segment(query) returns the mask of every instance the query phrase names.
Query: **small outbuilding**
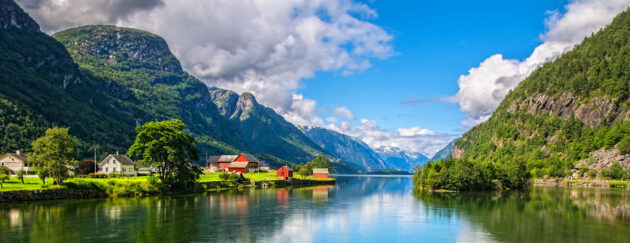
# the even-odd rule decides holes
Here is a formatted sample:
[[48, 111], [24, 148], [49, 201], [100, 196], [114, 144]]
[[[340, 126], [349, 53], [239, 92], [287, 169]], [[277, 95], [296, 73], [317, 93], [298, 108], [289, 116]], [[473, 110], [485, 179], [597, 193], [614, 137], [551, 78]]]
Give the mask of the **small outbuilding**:
[[313, 175], [314, 177], [325, 178], [329, 178], [329, 175], [328, 168], [313, 168]]
[[281, 177], [283, 180], [287, 180], [288, 178], [292, 178], [293, 176], [293, 170], [291, 169], [287, 166], [283, 166], [277, 170], [277, 177]]

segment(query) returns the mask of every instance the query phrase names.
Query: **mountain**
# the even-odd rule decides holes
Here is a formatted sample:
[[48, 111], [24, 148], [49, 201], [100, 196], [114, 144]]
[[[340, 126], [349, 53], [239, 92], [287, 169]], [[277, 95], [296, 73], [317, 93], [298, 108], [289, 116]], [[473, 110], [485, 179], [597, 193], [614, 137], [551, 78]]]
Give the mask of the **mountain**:
[[[554, 61], [545, 64], [535, 71], [507, 95], [487, 121], [474, 127], [455, 143], [453, 150], [453, 158], [502, 164], [510, 161], [525, 161], [528, 170], [534, 178], [546, 175], [554, 177], [575, 176], [583, 177], [585, 171], [591, 170], [595, 172], [618, 161], [625, 170], [630, 169], [630, 156], [627, 149], [630, 145], [630, 12], [626, 11], [619, 15], [606, 27], [597, 33], [585, 39], [572, 50], [564, 54]], [[572, 168], [585, 168], [579, 174]]]
[[308, 126], [298, 126], [299, 129], [308, 137], [328, 153], [344, 161], [349, 165], [359, 170], [368, 172], [381, 170], [391, 168], [396, 169], [400, 169], [402, 168], [391, 167], [375, 152], [366, 144], [349, 136], [328, 129]]
[[457, 138], [452, 141], [443, 148], [438, 151], [430, 160], [431, 161], [435, 161], [447, 158], [452, 155], [451, 154], [455, 143], [459, 138]]
[[403, 151], [399, 148], [386, 146], [387, 147], [380, 147], [375, 149], [375, 152], [383, 158], [387, 164], [394, 168], [409, 171], [411, 171], [418, 166], [422, 166], [422, 165], [429, 160], [426, 156], [420, 153], [412, 153]]
[[111, 108], [108, 98], [98, 91], [100, 87], [97, 80], [82, 73], [62, 44], [40, 31], [37, 23], [33, 20], [12, 0], [0, 0], [0, 137], [0, 151], [29, 150], [31, 142], [42, 135], [47, 128], [54, 126], [71, 127], [71, 133], [84, 141], [79, 145], [84, 152], [91, 144], [98, 143], [113, 150], [130, 145], [133, 139], [135, 123], [124, 115]]
[[41, 32], [38, 25], [12, 0], [0, 0], [0, 128], [1, 134], [0, 151], [21, 150], [28, 151], [33, 140], [41, 136], [47, 128], [54, 126], [69, 127], [71, 134], [82, 139], [81, 150], [85, 155], [90, 154], [91, 147], [96, 145], [101, 153], [126, 150], [135, 138], [135, 127], [147, 121], [176, 118], [184, 121], [193, 135], [199, 142], [198, 147], [202, 153], [214, 154], [248, 152], [252, 153], [273, 166], [295, 163], [303, 163], [325, 152], [293, 126], [267, 107], [259, 105], [251, 94], [245, 94], [240, 97], [236, 107], [242, 111], [239, 119], [231, 119], [221, 114], [211, 95], [212, 89], [184, 71], [176, 57], [171, 53], [166, 42], [159, 36], [139, 30], [109, 26], [87, 26], [65, 30], [50, 36]]
[[232, 91], [222, 89], [214, 87], [209, 89], [209, 93], [221, 116], [226, 118], [238, 125], [243, 137], [248, 143], [252, 151], [258, 153], [269, 153], [283, 159], [300, 163], [304, 163], [312, 160], [313, 156], [327, 154], [321, 148], [307, 137], [297, 128], [279, 115], [272, 109], [259, 104], [251, 93], [244, 93], [239, 95]]

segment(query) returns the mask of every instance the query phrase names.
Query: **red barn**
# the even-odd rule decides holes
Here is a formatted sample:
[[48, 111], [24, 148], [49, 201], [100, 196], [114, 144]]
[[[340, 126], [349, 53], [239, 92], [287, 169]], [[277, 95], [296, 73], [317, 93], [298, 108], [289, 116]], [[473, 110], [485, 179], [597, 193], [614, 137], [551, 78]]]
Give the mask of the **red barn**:
[[283, 166], [277, 170], [277, 177], [281, 177], [282, 179], [286, 180], [293, 177], [293, 170], [286, 166]]
[[229, 164], [227, 168], [229, 172], [239, 172], [243, 173], [254, 172], [258, 170], [259, 166], [259, 161], [253, 155], [249, 154], [240, 154]]
[[327, 178], [329, 177], [328, 168], [313, 168], [313, 176], [316, 177], [323, 178]]

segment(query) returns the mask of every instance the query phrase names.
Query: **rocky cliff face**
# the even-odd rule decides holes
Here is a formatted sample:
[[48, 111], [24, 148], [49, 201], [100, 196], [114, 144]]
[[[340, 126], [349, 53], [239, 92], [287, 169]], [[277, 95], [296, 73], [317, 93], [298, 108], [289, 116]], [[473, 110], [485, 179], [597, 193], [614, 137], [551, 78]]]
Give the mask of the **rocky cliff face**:
[[310, 161], [317, 155], [328, 154], [303, 134], [300, 130], [280, 116], [272, 109], [263, 105], [259, 104], [253, 94], [246, 92], [240, 95], [236, 94], [235, 92], [214, 87], [209, 89], [210, 96], [222, 116], [237, 124], [240, 128], [245, 140], [251, 144], [250, 149], [255, 152], [270, 151], [274, 151], [273, 154], [283, 159], [298, 163], [304, 163]]
[[39, 25], [31, 18], [12, 0], [0, 0], [0, 28], [4, 28], [4, 29], [13, 27], [19, 29], [23, 31], [32, 32], [39, 32], [40, 30]]
[[573, 117], [582, 122], [591, 126], [600, 125], [605, 122], [619, 122], [625, 120], [630, 120], [630, 111], [619, 108], [619, 99], [614, 99], [606, 97], [597, 97], [585, 102], [580, 100], [580, 97], [569, 93], [564, 93], [558, 96], [552, 96], [542, 93], [537, 93], [523, 100], [513, 102], [509, 107], [507, 113], [516, 114], [522, 109], [526, 110], [528, 114], [535, 115], [539, 112], [549, 116], [557, 116], [565, 120], [567, 120]]

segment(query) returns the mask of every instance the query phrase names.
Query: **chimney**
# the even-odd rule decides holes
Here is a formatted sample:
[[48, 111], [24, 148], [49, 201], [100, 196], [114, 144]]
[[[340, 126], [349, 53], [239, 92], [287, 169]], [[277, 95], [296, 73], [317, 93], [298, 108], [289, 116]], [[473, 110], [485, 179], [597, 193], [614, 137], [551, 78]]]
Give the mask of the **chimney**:
[[116, 155], [119, 155], [119, 151], [116, 151]]
[[21, 155], [21, 151], [18, 149], [17, 151], [16, 149], [16, 154], [19, 155]]

